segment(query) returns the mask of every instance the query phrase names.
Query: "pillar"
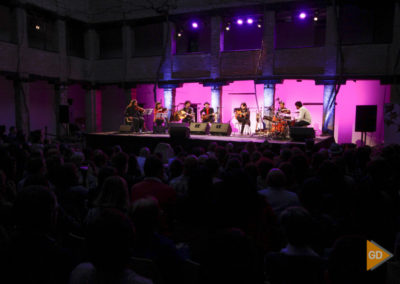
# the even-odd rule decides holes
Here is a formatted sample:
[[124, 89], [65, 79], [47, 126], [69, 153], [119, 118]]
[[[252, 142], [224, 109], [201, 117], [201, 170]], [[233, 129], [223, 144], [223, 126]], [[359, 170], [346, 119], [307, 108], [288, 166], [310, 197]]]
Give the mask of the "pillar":
[[263, 45], [262, 50], [263, 52], [262, 56], [263, 60], [262, 61], [262, 72], [263, 76], [269, 76], [273, 75], [274, 65], [274, 53], [275, 49], [274, 45], [275, 35], [275, 11], [264, 11], [263, 30]]
[[167, 23], [167, 21], [164, 26], [164, 41], [166, 45], [165, 52], [165, 57], [162, 68], [161, 72], [163, 72], [163, 79], [166, 80], [171, 80], [172, 78], [173, 66], [173, 56], [175, 55], [176, 51], [176, 46], [175, 29], [176, 29], [175, 25], [171, 22]]
[[17, 129], [22, 130], [25, 135], [29, 135], [30, 131], [30, 125], [29, 102], [29, 83], [25, 80], [20, 78], [14, 79], [14, 87], [15, 109], [15, 120]]
[[275, 97], [275, 84], [267, 83], [265, 85], [264, 83], [263, 100], [264, 112], [266, 112], [267, 108], [274, 107]]
[[222, 17], [220, 16], [213, 16], [211, 19], [211, 52], [210, 50], [211, 56], [211, 68], [210, 72], [211, 74], [211, 78], [215, 79], [220, 77], [220, 59], [221, 51], [223, 51], [224, 47], [224, 34], [222, 28]]
[[57, 21], [58, 41], [59, 58], [60, 64], [60, 72], [59, 77], [61, 82], [66, 82], [70, 74], [68, 74], [68, 66], [67, 51], [66, 30], [66, 25], [65, 20], [58, 19]]
[[335, 76], [337, 72], [337, 47], [338, 43], [337, 26], [336, 13], [333, 6], [328, 6], [326, 9], [326, 21], [325, 44], [325, 75]]
[[163, 88], [164, 90], [164, 104], [166, 109], [167, 107], [168, 111], [168, 118], [170, 118], [172, 114], [172, 110], [176, 109], [175, 108], [175, 102], [176, 92], [176, 88], [168, 86]]
[[124, 24], [122, 28], [122, 32], [123, 34], [122, 38], [123, 46], [123, 67], [122, 65], [123, 71], [123, 79], [122, 77], [123, 82], [126, 82], [129, 77], [128, 73], [130, 60], [132, 56], [132, 41], [131, 28], [128, 24]]
[[92, 132], [101, 131], [101, 91], [95, 89], [90, 87], [87, 90], [85, 98], [85, 102], [86, 122], [86, 130], [88, 133]]
[[328, 134], [333, 135], [334, 133], [335, 117], [335, 85], [333, 84], [326, 84], [325, 86], [324, 84], [323, 106], [323, 120], [322, 125], [323, 123], [322, 130], [323, 134]]
[[221, 107], [222, 103], [222, 86], [218, 86], [211, 86], [211, 107], [213, 107], [215, 112], [218, 112], [219, 114], [217, 117], [216, 122], [221, 122], [222, 120], [222, 111]]
[[56, 116], [56, 133], [57, 137], [59, 137], [63, 135], [63, 130], [62, 123], [60, 119], [60, 106], [68, 106], [67, 86], [64, 84], [55, 84], [54, 87], [55, 96], [54, 105], [54, 109]]

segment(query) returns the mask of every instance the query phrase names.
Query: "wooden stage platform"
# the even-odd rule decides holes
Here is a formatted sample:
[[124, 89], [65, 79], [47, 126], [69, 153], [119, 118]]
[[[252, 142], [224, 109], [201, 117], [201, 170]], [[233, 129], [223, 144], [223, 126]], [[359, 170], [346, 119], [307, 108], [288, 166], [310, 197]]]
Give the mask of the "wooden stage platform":
[[[145, 146], [152, 148], [161, 142], [169, 143], [174, 145], [179, 144], [187, 149], [201, 146], [206, 148], [210, 141], [216, 142], [220, 145], [224, 145], [228, 143], [232, 143], [237, 148], [243, 147], [247, 142], [260, 143], [269, 143], [273, 150], [279, 150], [282, 145], [296, 146], [303, 149], [305, 146], [305, 142], [286, 140], [276, 140], [264, 137], [265, 136], [243, 136], [237, 135], [225, 136], [203, 135], [195, 135], [191, 134], [189, 139], [179, 140], [172, 140], [168, 134], [139, 133], [121, 133], [113, 131], [115, 132], [101, 132], [91, 133], [86, 135], [86, 145], [94, 149], [97, 148], [105, 149], [119, 144], [124, 150], [129, 152], [138, 153], [140, 148]], [[319, 148], [329, 148], [330, 144], [334, 142], [334, 138], [331, 136], [317, 136], [314, 140], [314, 144]]]

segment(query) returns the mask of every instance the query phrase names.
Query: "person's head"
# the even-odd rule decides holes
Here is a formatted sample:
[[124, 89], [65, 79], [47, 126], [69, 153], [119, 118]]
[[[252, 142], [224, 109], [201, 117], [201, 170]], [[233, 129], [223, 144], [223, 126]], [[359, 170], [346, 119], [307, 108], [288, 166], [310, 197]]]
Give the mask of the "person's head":
[[275, 188], [283, 188], [286, 184], [286, 177], [284, 173], [279, 169], [275, 168], [272, 168], [267, 175], [266, 180], [267, 187], [268, 186]]
[[140, 149], [139, 156], [142, 157], [148, 157], [150, 155], [150, 151], [148, 147], [143, 147]]
[[307, 247], [310, 243], [310, 232], [312, 228], [312, 220], [310, 215], [307, 210], [301, 207], [289, 207], [282, 212], [280, 216], [280, 223], [289, 244], [298, 247]]
[[89, 261], [96, 267], [96, 270], [113, 274], [121, 273], [126, 267], [129, 262], [130, 256], [130, 251], [133, 246], [133, 237], [134, 235], [133, 226], [127, 217], [117, 209], [104, 209], [99, 211], [99, 214], [94, 218], [88, 222], [86, 229], [86, 241]]
[[12, 126], [9, 128], [9, 134], [13, 135], [14, 137], [17, 133], [17, 131], [16, 127]]
[[128, 169], [128, 163], [129, 157], [126, 153], [122, 152], [118, 152], [120, 153], [117, 153], [113, 156], [111, 161], [114, 168], [115, 167], [117, 171], [120, 175], [125, 175]]
[[31, 157], [28, 161], [26, 167], [27, 172], [30, 174], [44, 174], [45, 172], [45, 163], [43, 158], [41, 157]]
[[215, 152], [215, 151], [217, 147], [218, 146], [216, 142], [210, 142], [210, 144], [208, 146], [208, 152]]
[[204, 106], [207, 110], [210, 106], [210, 105], [207, 101], [205, 104], [204, 102]]
[[138, 233], [149, 233], [154, 232], [157, 228], [159, 220], [160, 214], [160, 209], [158, 201], [153, 197], [145, 197], [147, 198], [142, 198], [135, 201], [131, 206], [129, 214], [133, 222]]
[[172, 179], [181, 175], [183, 171], [183, 162], [179, 159], [174, 159], [169, 166], [169, 178]]
[[191, 102], [189, 101], [185, 101], [184, 106], [186, 107], [184, 108], [189, 108], [191, 106]]
[[97, 168], [99, 168], [103, 167], [106, 163], [107, 161], [107, 157], [103, 151], [98, 149], [94, 151], [93, 161], [95, 164]]
[[155, 155], [159, 155], [162, 159], [163, 163], [168, 163], [170, 159], [174, 157], [174, 151], [170, 144], [166, 143], [158, 143], [154, 150], [154, 153]]
[[132, 99], [132, 104], [133, 106], [137, 106], [138, 104], [136, 99], [134, 99], [133, 101]]
[[273, 164], [272, 160], [271, 160], [267, 158], [260, 158], [256, 164], [258, 172], [258, 175], [263, 179], [265, 179], [270, 170], [273, 168]]
[[113, 167], [102, 167], [98, 172], [97, 179], [98, 187], [101, 189], [106, 179], [109, 177], [117, 175], [117, 172], [115, 168]]
[[296, 109], [300, 109], [302, 106], [303, 105], [301, 101], [296, 101], [295, 104]]
[[98, 197], [95, 203], [95, 207], [110, 208], [115, 208], [120, 210], [124, 212], [128, 209], [129, 205], [129, 201], [128, 186], [126, 182], [122, 177], [118, 176], [109, 176], [104, 182]]
[[30, 186], [23, 189], [18, 193], [14, 208], [17, 226], [24, 230], [41, 233], [46, 233], [50, 232], [57, 222], [57, 199], [53, 192], [47, 188], [42, 186]]
[[365, 263], [366, 247], [366, 239], [359, 236], [344, 236], [337, 240], [334, 245], [331, 253], [328, 259], [328, 276], [331, 284], [337, 284], [367, 283], [377, 283], [371, 279], [367, 279], [372, 275], [367, 272]]
[[285, 108], [285, 104], [282, 100], [281, 102], [280, 100], [279, 105], [281, 109], [284, 108]]
[[159, 109], [162, 108], [162, 107], [160, 102], [156, 102], [155, 107], [155, 109]]
[[49, 188], [49, 184], [47, 178], [42, 174], [34, 174], [32, 175], [28, 175], [25, 180], [23, 185], [24, 189], [25, 187], [34, 186], [42, 186], [48, 188]]
[[183, 172], [185, 176], [189, 176], [193, 174], [198, 168], [198, 161], [195, 155], [190, 155], [186, 157], [184, 161], [184, 170]]
[[243, 109], [246, 109], [247, 108], [247, 104], [244, 102], [242, 102], [240, 106], [242, 110]]
[[162, 179], [163, 177], [164, 169], [162, 161], [157, 156], [153, 155], [145, 159], [146, 160], [144, 166], [144, 172], [146, 177], [154, 177]]

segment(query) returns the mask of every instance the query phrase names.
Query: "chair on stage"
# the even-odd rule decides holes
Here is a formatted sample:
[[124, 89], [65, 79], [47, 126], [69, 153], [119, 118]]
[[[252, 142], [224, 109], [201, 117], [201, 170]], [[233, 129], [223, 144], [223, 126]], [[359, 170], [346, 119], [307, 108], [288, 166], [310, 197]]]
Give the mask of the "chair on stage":
[[[241, 127], [242, 127], [241, 123], [234, 118], [233, 120], [232, 118], [232, 121], [234, 125], [234, 126], [237, 130], [237, 133], [240, 133], [241, 131]], [[250, 125], [246, 124], [244, 128], [243, 134], [246, 135], [250, 135], [252, 134], [251, 127]]]

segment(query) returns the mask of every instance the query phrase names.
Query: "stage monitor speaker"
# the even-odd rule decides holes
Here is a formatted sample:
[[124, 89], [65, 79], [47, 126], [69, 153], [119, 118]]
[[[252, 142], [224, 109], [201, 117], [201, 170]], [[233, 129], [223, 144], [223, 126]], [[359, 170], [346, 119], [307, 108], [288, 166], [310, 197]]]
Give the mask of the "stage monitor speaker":
[[67, 105], [60, 105], [59, 108], [59, 123], [69, 123], [69, 106]]
[[304, 141], [307, 139], [315, 138], [315, 131], [313, 128], [309, 127], [291, 127], [290, 130], [290, 137], [295, 141]]
[[193, 134], [197, 134], [204, 135], [209, 133], [210, 127], [208, 123], [199, 123], [194, 122], [190, 123], [190, 133]]
[[224, 136], [230, 136], [232, 131], [231, 125], [228, 123], [212, 123], [210, 131], [211, 135]]
[[125, 125], [120, 125], [119, 132], [124, 133], [132, 132], [132, 127], [133, 126], [129, 125], [123, 124]]
[[377, 110], [377, 106], [375, 105], [357, 105], [356, 108], [356, 120], [355, 131], [358, 132], [375, 132], [376, 130]]
[[169, 124], [169, 134], [171, 139], [177, 139], [181, 140], [186, 139], [190, 137], [190, 130], [186, 123], [173, 123]]

